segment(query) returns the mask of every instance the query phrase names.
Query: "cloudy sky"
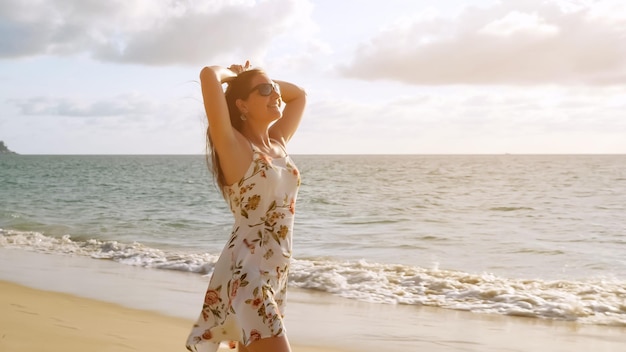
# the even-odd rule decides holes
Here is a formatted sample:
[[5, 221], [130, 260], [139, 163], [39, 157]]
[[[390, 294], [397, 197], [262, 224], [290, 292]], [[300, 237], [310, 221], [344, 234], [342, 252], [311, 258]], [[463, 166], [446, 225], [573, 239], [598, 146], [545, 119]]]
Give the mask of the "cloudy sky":
[[289, 146], [293, 154], [626, 153], [626, 3], [622, 0], [468, 0], [419, 1], [415, 0], [264, 0], [0, 0], [0, 137], [10, 149], [25, 154], [203, 154], [205, 121], [197, 77], [203, 65], [242, 63], [248, 59], [275, 78], [292, 81], [307, 89], [309, 103], [303, 124]]

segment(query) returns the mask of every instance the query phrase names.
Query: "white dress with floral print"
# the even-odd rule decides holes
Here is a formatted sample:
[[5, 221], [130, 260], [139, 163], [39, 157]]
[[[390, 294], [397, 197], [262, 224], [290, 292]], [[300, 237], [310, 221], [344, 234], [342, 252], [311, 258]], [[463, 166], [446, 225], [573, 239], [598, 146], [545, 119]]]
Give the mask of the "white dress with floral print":
[[236, 184], [226, 187], [229, 206], [235, 218], [232, 233], [215, 266], [205, 297], [200, 315], [187, 340], [187, 349], [191, 351], [213, 352], [217, 350], [221, 341], [241, 341], [245, 346], [258, 339], [283, 335], [285, 331], [283, 321], [289, 265], [292, 248], [292, 233], [297, 193], [300, 182], [299, 172], [288, 155], [282, 158], [270, 158], [253, 146], [253, 160], [244, 177]]

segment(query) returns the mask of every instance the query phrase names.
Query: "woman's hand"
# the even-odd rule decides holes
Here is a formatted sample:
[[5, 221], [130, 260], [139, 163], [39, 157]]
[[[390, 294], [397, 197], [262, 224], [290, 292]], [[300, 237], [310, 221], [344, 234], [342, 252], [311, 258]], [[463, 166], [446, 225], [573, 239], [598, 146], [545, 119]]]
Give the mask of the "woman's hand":
[[[203, 70], [207, 69], [212, 71], [215, 75], [221, 84], [228, 83], [237, 77], [237, 75], [251, 68], [248, 59], [244, 65], [233, 64], [228, 67], [218, 66], [213, 66], [205, 67]], [[201, 72], [201, 79], [202, 77], [202, 70]]]
[[233, 64], [227, 68], [237, 75], [251, 68], [249, 60], [247, 60], [244, 65]]

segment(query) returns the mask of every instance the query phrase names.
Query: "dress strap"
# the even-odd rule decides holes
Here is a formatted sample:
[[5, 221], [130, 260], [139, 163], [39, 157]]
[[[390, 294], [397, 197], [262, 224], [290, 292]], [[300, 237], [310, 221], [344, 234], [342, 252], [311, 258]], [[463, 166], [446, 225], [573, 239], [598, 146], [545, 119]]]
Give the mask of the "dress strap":
[[289, 156], [288, 155], [286, 148], [283, 146], [284, 145], [277, 140], [272, 138], [269, 140], [276, 142], [274, 143], [278, 144], [285, 154], [285, 156]]
[[260, 152], [260, 149], [249, 140], [248, 141], [248, 142], [250, 146], [252, 151], [255, 152]]

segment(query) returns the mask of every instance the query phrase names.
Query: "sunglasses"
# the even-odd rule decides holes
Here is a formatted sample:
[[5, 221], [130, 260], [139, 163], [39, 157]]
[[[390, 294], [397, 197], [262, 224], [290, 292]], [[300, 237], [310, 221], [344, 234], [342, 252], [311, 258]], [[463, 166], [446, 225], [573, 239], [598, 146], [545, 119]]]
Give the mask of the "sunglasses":
[[279, 95], [281, 94], [279, 85], [275, 83], [263, 83], [257, 85], [251, 89], [249, 94], [256, 90], [258, 91], [261, 96], [267, 96], [271, 95], [272, 91], [274, 91]]

